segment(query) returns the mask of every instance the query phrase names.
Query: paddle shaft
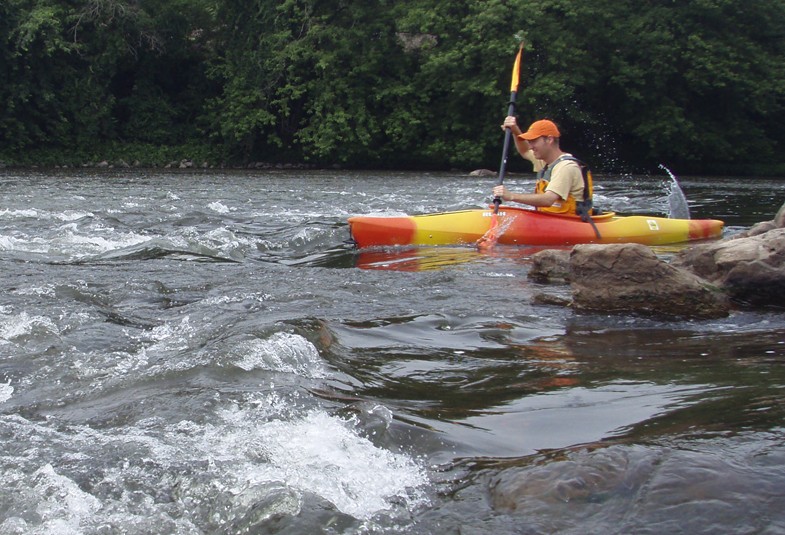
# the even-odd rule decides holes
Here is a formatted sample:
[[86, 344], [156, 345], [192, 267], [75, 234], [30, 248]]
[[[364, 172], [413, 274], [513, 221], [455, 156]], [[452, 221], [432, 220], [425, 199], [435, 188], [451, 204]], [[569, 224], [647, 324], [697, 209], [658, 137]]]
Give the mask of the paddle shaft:
[[[509, 151], [509, 148], [512, 136], [512, 132], [510, 128], [505, 128], [505, 137], [503, 147], [502, 157], [500, 165], [498, 180], [498, 185], [503, 185], [506, 169]], [[510, 97], [510, 101], [507, 116], [513, 115], [515, 111], [515, 102], [517, 94], [517, 91], [512, 91]], [[494, 213], [498, 213], [499, 207], [501, 203], [501, 199], [498, 196], [493, 199], [494, 207]]]
[[[515, 106], [520, 74], [520, 66], [524, 43], [521, 42], [518, 53], [515, 60], [512, 75], [510, 99], [507, 116], [513, 115], [515, 111]], [[503, 185], [506, 169], [512, 132], [510, 128], [506, 128], [501, 162], [499, 170], [498, 185]], [[494, 214], [497, 214], [501, 203], [501, 198], [497, 196], [493, 199], [494, 207]]]

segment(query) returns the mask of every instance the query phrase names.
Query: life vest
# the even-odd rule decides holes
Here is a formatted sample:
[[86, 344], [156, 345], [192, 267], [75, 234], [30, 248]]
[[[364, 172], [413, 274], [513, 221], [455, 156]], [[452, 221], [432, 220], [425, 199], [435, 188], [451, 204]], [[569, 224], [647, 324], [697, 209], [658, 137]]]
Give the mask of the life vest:
[[553, 168], [560, 162], [568, 160], [575, 161], [581, 170], [584, 186], [582, 200], [578, 201], [572, 194], [569, 194], [567, 199], [559, 203], [558, 202], [549, 207], [537, 207], [536, 210], [551, 213], [569, 215], [579, 215], [583, 221], [588, 221], [593, 212], [593, 181], [591, 171], [587, 165], [573, 156], [569, 155], [563, 155], [555, 161], [538, 172], [535, 188], [535, 193], [544, 193], [549, 183]]

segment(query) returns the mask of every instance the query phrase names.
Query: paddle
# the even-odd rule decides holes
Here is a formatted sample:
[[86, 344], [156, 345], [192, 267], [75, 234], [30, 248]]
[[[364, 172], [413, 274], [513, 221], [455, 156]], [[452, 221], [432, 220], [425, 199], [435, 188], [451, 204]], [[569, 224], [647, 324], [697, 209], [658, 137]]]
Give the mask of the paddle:
[[[498, 213], [501, 200], [498, 196], [493, 199], [494, 209], [491, 215], [491, 222], [489, 230], [477, 241], [476, 246], [481, 250], [486, 250], [493, 247], [496, 243], [500, 235], [498, 221]], [[519, 82], [521, 61], [524, 43], [521, 41], [515, 60], [512, 73], [511, 89], [509, 106], [507, 116], [513, 115], [515, 111], [515, 104]], [[506, 128], [501, 162], [499, 171], [498, 182], [498, 186], [503, 184], [512, 132], [510, 128]]]

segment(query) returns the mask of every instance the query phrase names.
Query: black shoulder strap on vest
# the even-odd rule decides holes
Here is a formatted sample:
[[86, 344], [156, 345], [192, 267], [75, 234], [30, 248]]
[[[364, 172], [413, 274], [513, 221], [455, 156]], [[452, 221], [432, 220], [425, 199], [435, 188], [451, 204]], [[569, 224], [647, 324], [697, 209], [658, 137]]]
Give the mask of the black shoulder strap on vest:
[[590, 168], [583, 162], [577, 158], [571, 155], [562, 155], [550, 165], [546, 165], [538, 174], [537, 179], [550, 178], [553, 167], [561, 161], [566, 160], [571, 160], [577, 163], [581, 171], [584, 186], [583, 193], [583, 199], [579, 201], [576, 200], [576, 212], [584, 222], [588, 222], [592, 227], [598, 240], [602, 239], [599, 230], [591, 217], [593, 213], [593, 201], [592, 199], [593, 181]]
[[580, 167], [584, 183], [583, 198], [581, 201], [576, 201], [576, 212], [584, 222], [588, 222], [592, 227], [598, 240], [601, 239], [601, 235], [596, 225], [590, 216], [593, 214], [593, 201], [592, 197], [593, 181], [590, 168], [582, 161], [570, 155], [571, 156], [563, 156], [562, 159], [567, 159], [575, 161]]

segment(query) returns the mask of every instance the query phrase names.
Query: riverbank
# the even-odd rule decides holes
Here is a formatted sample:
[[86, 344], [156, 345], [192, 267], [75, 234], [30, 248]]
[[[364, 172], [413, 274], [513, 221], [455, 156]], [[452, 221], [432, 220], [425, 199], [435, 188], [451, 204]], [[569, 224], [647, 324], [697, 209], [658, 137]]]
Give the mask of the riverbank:
[[322, 167], [308, 162], [289, 161], [282, 159], [260, 161], [256, 160], [250, 161], [231, 156], [219, 148], [207, 145], [193, 144], [186, 144], [175, 146], [163, 146], [144, 144], [125, 144], [117, 143], [99, 145], [90, 150], [43, 149], [12, 155], [0, 154], [0, 168], [37, 169], [74, 169], [78, 168], [141, 169], [311, 169]]
[[[231, 154], [223, 147], [215, 145], [192, 143], [168, 146], [138, 143], [117, 143], [101, 143], [87, 149], [79, 148], [44, 148], [17, 153], [0, 153], [0, 168], [35, 169], [113, 168], [118, 169], [276, 169], [280, 170], [343, 169], [416, 171], [450, 171], [456, 168], [422, 164], [416, 167], [392, 163], [368, 162], [364, 164], [335, 162], [304, 162], [301, 156], [290, 151], [285, 151], [263, 158], [246, 158]], [[700, 167], [688, 164], [669, 165], [678, 176], [714, 176], [785, 177], [785, 163], [747, 163], [743, 164], [715, 162], [705, 162]], [[512, 158], [508, 168], [508, 175], [531, 172], [530, 166], [520, 158]], [[476, 176], [494, 176], [499, 172], [495, 169], [485, 168], [479, 165], [461, 170]], [[595, 162], [593, 170], [596, 174], [629, 175], [629, 170], [599, 168]], [[652, 163], [643, 167], [650, 167], [649, 174], [660, 174], [658, 163]], [[625, 164], [623, 168], [633, 168]]]

